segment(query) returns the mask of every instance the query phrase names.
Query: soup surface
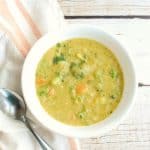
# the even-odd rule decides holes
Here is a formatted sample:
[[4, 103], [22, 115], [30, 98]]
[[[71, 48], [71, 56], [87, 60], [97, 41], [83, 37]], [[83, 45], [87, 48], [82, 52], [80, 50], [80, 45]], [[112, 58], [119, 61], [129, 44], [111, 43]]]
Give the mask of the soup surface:
[[110, 50], [100, 43], [90, 39], [82, 38], [76, 38], [58, 43], [53, 47], [49, 49], [39, 62], [36, 72], [36, 88], [37, 94], [41, 104], [45, 110], [50, 115], [54, 118], [62, 122], [67, 124], [79, 126], [90, 125], [100, 121], [104, 119], [112, 113], [115, 109], [120, 101], [122, 95], [123, 89], [123, 74], [119, 64], [116, 58]]

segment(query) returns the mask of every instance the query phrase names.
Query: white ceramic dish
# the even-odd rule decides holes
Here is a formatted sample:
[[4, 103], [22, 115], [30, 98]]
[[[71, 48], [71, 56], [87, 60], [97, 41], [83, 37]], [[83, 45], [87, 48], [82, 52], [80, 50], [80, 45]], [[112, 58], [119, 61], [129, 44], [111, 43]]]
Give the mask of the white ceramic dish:
[[[133, 103], [137, 85], [136, 80], [135, 72], [132, 60], [128, 52], [115, 38], [111, 36], [107, 33], [101, 30], [97, 26], [81, 25], [77, 25], [75, 26], [71, 26], [66, 29], [59, 35], [55, 37], [51, 35], [47, 34], [37, 41], [30, 51], [26, 59], [23, 67], [22, 76], [22, 89], [25, 100], [28, 107], [34, 116], [46, 127], [51, 130], [64, 135], [72, 137], [78, 137], [83, 138], [100, 136], [112, 129], [116, 127], [129, 111]], [[36, 94], [35, 85], [35, 73], [37, 65], [39, 61], [43, 55], [50, 47], [63, 40], [69, 39], [75, 37], [84, 37], [94, 39], [102, 43], [111, 50], [115, 54], [119, 61], [123, 71], [124, 77], [124, 83], [125, 81], [123, 96], [120, 103], [115, 111], [107, 118], [99, 123], [88, 126], [77, 127], [64, 124], [56, 120], [47, 114], [44, 110], [40, 103]]]

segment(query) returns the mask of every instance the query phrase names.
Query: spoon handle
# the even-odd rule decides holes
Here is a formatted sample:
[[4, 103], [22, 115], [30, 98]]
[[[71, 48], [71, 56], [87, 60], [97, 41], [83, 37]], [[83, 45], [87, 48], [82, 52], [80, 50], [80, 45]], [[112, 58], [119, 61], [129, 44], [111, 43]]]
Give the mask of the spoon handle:
[[36, 133], [35, 132], [31, 126], [27, 118], [24, 117], [22, 120], [25, 124], [27, 127], [31, 132], [37, 140], [40, 145], [41, 146], [43, 150], [53, 150], [53, 148], [43, 139]]

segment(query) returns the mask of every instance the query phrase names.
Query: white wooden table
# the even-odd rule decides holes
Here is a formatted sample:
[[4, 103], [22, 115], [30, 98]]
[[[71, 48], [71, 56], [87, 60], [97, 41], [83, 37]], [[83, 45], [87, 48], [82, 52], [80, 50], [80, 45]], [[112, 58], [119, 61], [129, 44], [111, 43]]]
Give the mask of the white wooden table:
[[[99, 25], [103, 29], [111, 33], [117, 37], [128, 49], [131, 53], [135, 62], [137, 77], [139, 82], [150, 83], [150, 0], [88, 0], [58, 0], [61, 6], [65, 15], [66, 19], [69, 23], [74, 24], [82, 23]], [[150, 87], [143, 87], [138, 89], [136, 98], [136, 102], [132, 110], [128, 116], [116, 129], [101, 137], [80, 140], [81, 150], [150, 150]]]

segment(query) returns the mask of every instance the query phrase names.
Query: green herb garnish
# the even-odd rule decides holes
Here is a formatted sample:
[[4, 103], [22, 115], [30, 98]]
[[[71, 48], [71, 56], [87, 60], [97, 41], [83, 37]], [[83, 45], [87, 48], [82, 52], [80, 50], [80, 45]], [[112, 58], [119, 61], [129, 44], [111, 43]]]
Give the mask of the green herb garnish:
[[115, 95], [111, 95], [110, 97], [111, 99], [115, 99], [117, 97]]
[[84, 105], [81, 111], [77, 113], [77, 116], [81, 119], [85, 119], [85, 118], [87, 115], [87, 113], [85, 108]]
[[70, 66], [70, 70], [72, 75], [77, 79], [83, 79], [84, 77], [85, 76], [80, 67], [80, 65], [73, 62], [72, 62]]
[[65, 58], [63, 54], [59, 55], [61, 56], [55, 56], [53, 59], [53, 64], [57, 64], [61, 61], [65, 61]]
[[116, 71], [113, 69], [111, 69], [110, 74], [110, 76], [114, 79], [116, 79], [118, 75]]

